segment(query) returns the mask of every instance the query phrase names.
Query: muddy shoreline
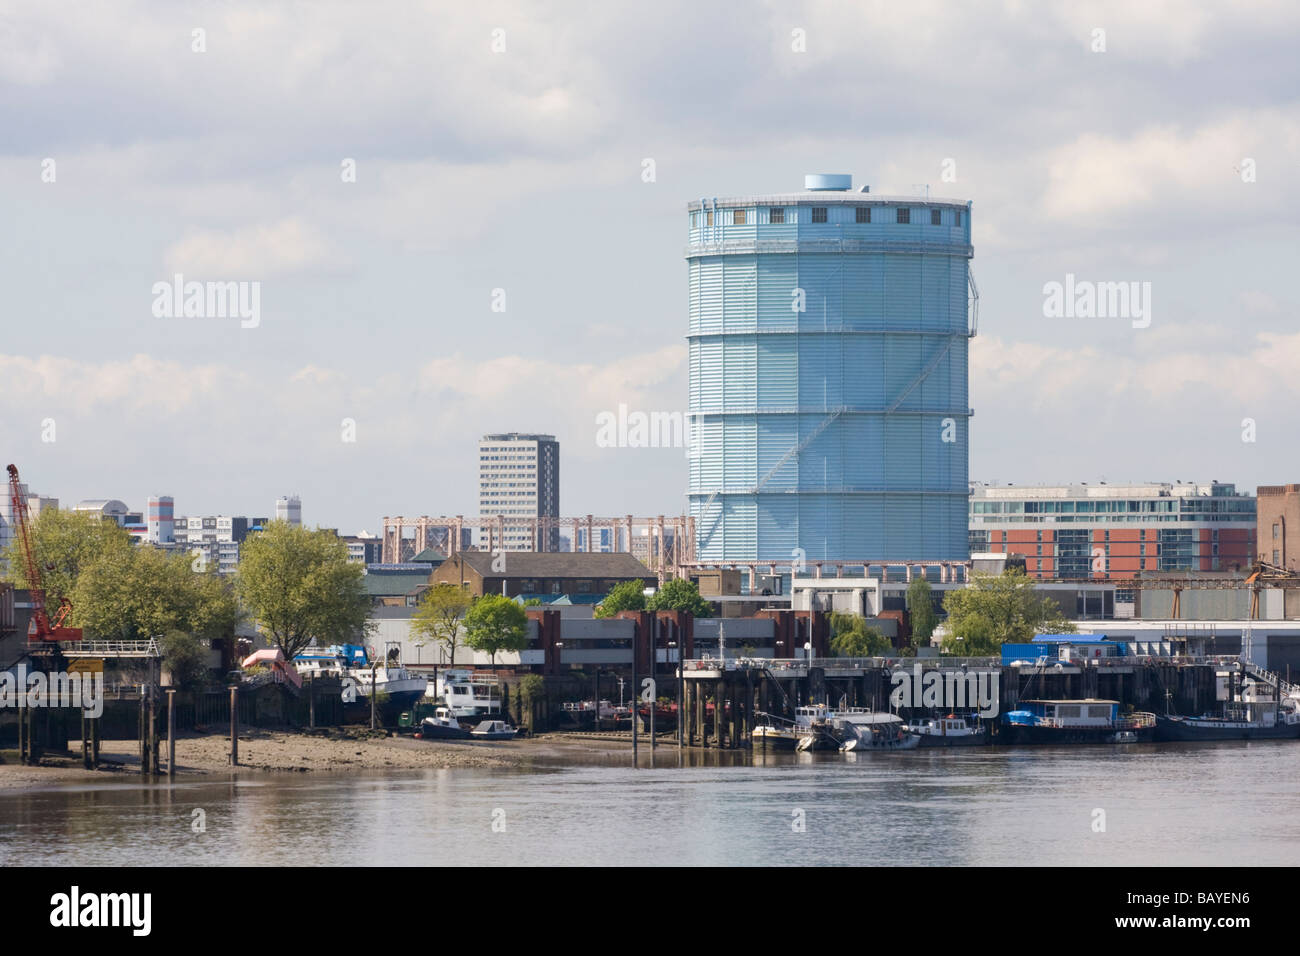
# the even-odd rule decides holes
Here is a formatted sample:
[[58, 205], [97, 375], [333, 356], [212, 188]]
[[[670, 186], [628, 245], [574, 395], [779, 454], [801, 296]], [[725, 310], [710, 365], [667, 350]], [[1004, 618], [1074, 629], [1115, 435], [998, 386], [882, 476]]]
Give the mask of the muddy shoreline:
[[[229, 766], [229, 735], [187, 733], [176, 737], [177, 779], [268, 773], [327, 773], [472, 768], [522, 769], [624, 763], [631, 749], [630, 739], [547, 735], [510, 741], [429, 741], [351, 728], [307, 732], [248, 730], [239, 734], [239, 767]], [[0, 768], [0, 792], [46, 787], [52, 784], [141, 779], [138, 745], [135, 741], [106, 741], [101, 745], [99, 770], [85, 770], [79, 752], [72, 755], [47, 754], [39, 767], [18, 765], [15, 751], [5, 752]], [[166, 741], [160, 741], [164, 777], [166, 766]]]

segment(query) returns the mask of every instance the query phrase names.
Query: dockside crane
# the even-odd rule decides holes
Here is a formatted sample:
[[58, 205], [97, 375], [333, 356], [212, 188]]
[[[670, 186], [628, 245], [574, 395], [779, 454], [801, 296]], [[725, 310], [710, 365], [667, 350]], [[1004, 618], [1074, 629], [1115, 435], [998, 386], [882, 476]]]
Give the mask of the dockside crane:
[[32, 546], [29, 513], [25, 496], [22, 492], [18, 471], [14, 464], [7, 465], [12, 515], [24, 560], [32, 610], [28, 633], [28, 644], [47, 647], [60, 641], [81, 641], [83, 629], [63, 626], [72, 609], [71, 603], [66, 596], [61, 599], [54, 621], [50, 621], [46, 611], [44, 590], [40, 571]]

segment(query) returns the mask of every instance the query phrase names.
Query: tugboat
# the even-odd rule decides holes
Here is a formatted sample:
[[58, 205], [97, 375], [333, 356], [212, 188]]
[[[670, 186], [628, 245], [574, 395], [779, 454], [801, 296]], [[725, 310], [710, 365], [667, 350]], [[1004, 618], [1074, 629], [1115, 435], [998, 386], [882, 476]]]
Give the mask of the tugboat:
[[1086, 699], [1076, 700], [1062, 699], [1058, 700], [1022, 700], [1018, 709], [1004, 714], [1001, 733], [1013, 744], [1030, 743], [1122, 743], [1152, 740], [1156, 725], [1155, 714], [1139, 712], [1123, 717], [1118, 714], [1119, 702], [1114, 700]]
[[989, 744], [991, 737], [987, 726], [980, 725], [972, 726], [967, 718], [949, 714], [943, 717], [925, 718], [909, 723], [905, 730], [920, 737], [920, 748], [980, 746]]

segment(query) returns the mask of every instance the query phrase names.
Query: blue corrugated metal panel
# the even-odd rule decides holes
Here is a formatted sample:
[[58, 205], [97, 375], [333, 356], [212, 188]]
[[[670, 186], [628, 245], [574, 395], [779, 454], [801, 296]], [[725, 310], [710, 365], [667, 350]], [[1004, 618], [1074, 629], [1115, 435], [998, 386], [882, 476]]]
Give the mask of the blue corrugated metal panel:
[[[690, 512], [697, 516], [700, 557], [705, 560], [789, 560], [792, 537], [811, 559], [961, 559], [967, 555], [968, 393], [966, 315], [968, 214], [955, 226], [957, 210], [940, 206], [942, 225], [934, 226], [925, 202], [910, 204], [912, 224], [896, 224], [893, 204], [870, 201], [872, 223], [856, 223], [855, 204], [826, 202], [826, 223], [810, 222], [816, 197], [801, 205], [783, 204], [785, 223], [771, 223], [770, 206], [758, 199], [739, 226], [731, 209], [720, 209], [717, 228], [692, 231], [691, 241], [737, 240], [729, 254], [690, 256], [690, 409], [706, 413], [690, 472]], [[757, 252], [742, 245], [748, 239], [787, 241], [846, 239], [934, 244], [934, 253], [848, 246], [842, 251]], [[804, 311], [791, 311], [795, 289], [803, 291]], [[712, 494], [723, 489], [704, 516], [699, 513]]]

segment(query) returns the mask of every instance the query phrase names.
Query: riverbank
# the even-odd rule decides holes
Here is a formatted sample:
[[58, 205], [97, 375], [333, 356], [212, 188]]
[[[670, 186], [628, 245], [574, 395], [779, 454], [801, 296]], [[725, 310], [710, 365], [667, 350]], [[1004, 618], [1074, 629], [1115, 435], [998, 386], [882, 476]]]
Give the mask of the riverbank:
[[[228, 735], [179, 734], [176, 743], [177, 777], [260, 773], [373, 771], [434, 769], [551, 767], [599, 764], [619, 760], [630, 750], [630, 741], [617, 738], [566, 739], [558, 735], [508, 741], [430, 741], [354, 728], [293, 732], [249, 730], [239, 735], [239, 767], [230, 767]], [[138, 744], [133, 741], [105, 741], [100, 748], [101, 768], [86, 771], [79, 755], [47, 754], [38, 768], [16, 764], [16, 752], [7, 752], [5, 762], [0, 764], [0, 791], [29, 789], [55, 783], [108, 780], [114, 777], [140, 778]], [[165, 773], [166, 740], [160, 742]]]

